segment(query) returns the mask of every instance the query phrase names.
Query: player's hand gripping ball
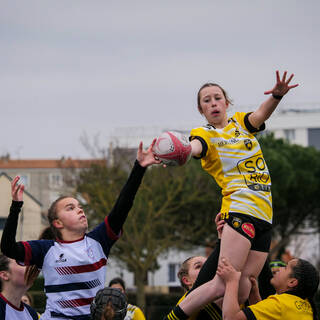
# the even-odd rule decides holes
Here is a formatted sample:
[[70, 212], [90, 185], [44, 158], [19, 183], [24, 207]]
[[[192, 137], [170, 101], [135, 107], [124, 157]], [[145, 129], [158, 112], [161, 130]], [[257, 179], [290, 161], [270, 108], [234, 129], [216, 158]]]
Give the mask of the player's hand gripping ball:
[[168, 166], [181, 166], [185, 164], [189, 160], [191, 156], [191, 151], [192, 151], [190, 142], [186, 136], [178, 132], [172, 131], [166, 131], [161, 134], [157, 139], [155, 144], [153, 148], [153, 152], [156, 157], [164, 164]]

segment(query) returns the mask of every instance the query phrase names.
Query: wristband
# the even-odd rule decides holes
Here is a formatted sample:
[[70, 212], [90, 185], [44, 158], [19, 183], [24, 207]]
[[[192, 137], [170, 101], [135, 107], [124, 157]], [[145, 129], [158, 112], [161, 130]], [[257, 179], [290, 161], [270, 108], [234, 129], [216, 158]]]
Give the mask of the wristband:
[[273, 98], [280, 101], [283, 97], [283, 96], [272, 94]]

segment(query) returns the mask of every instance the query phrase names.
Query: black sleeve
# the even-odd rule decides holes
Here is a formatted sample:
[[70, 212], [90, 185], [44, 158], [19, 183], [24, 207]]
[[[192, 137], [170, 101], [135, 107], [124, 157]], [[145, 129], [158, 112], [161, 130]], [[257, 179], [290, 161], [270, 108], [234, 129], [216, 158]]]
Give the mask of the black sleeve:
[[259, 128], [255, 128], [249, 121], [249, 115], [253, 112], [250, 112], [246, 114], [244, 118], [244, 122], [246, 127], [250, 133], [254, 133], [259, 132], [265, 130], [265, 123], [262, 124]]
[[270, 281], [273, 276], [269, 265], [269, 259], [267, 259], [260, 273], [258, 278], [259, 290], [261, 298], [264, 299], [271, 295], [275, 294], [275, 290], [273, 286], [271, 285]]
[[242, 310], [247, 318], [247, 320], [257, 320], [254, 314], [250, 308], [248, 307]]
[[220, 251], [220, 240], [218, 240], [216, 245], [213, 251], [207, 259], [203, 266], [202, 267], [194, 284], [192, 288], [187, 294], [189, 294], [191, 291], [205, 283], [213, 279], [216, 273]]
[[207, 154], [208, 146], [206, 142], [202, 137], [198, 136], [192, 136], [190, 137], [189, 138], [190, 142], [191, 141], [195, 139], [199, 140], [201, 142], [202, 146], [202, 151], [200, 155], [198, 156], [196, 156], [192, 157], [196, 159], [200, 159], [202, 158]]
[[20, 242], [16, 242], [16, 233], [18, 221], [19, 214], [23, 205], [23, 201], [13, 201], [10, 208], [10, 212], [5, 225], [2, 236], [1, 243], [1, 250], [3, 254], [10, 258], [15, 259], [19, 261], [24, 261], [25, 254], [24, 245]]
[[140, 166], [139, 162], [136, 159], [134, 166], [128, 179], [126, 183], [122, 189], [118, 198], [108, 217], [108, 222], [111, 228], [115, 234], [119, 234], [124, 223], [133, 204], [134, 199], [137, 191], [140, 185], [146, 169], [145, 167]]

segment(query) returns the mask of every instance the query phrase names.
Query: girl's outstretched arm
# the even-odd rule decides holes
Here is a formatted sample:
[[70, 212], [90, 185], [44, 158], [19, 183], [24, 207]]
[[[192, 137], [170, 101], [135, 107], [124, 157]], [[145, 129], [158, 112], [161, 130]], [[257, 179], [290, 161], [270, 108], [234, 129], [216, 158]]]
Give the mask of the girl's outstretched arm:
[[293, 78], [294, 74], [291, 74], [287, 80], [287, 70], [283, 73], [281, 80], [278, 69], [276, 72], [276, 83], [273, 89], [268, 91], [265, 91], [264, 94], [272, 94], [257, 110], [250, 114], [248, 119], [250, 123], [253, 127], [258, 128], [269, 118], [278, 105], [283, 96], [291, 89], [297, 87], [298, 84], [293, 85], [289, 85], [289, 84]]
[[194, 139], [190, 142], [192, 149], [192, 156], [198, 156], [202, 153], [203, 149], [203, 146], [200, 140], [196, 139]]
[[22, 207], [23, 203], [23, 199], [24, 185], [22, 184], [18, 184], [20, 177], [16, 176], [11, 183], [12, 203], [10, 208], [10, 212], [5, 225], [2, 236], [1, 243], [1, 250], [3, 254], [13, 259], [20, 261], [24, 261], [25, 256], [25, 252], [24, 247], [21, 242], [16, 242], [16, 233], [18, 221], [18, 217]]
[[154, 139], [152, 143], [147, 150], [144, 150], [142, 142], [140, 142], [137, 154], [137, 158], [135, 162], [132, 170], [126, 183], [122, 189], [118, 198], [108, 217], [108, 221], [109, 225], [115, 234], [119, 234], [130, 210], [133, 204], [134, 199], [137, 191], [140, 185], [145, 172], [147, 167], [153, 164], [160, 164], [162, 161], [157, 160], [152, 152], [152, 149], [157, 139]]

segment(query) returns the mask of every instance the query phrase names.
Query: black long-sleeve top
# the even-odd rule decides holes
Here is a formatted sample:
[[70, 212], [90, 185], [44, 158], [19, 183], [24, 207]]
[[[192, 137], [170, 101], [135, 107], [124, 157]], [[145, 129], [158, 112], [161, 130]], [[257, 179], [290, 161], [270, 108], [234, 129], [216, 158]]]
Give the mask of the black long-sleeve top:
[[[136, 160], [127, 181], [121, 191], [114, 206], [107, 217], [108, 223], [115, 234], [119, 234], [131, 208], [137, 191], [140, 185], [146, 169], [145, 167], [140, 166], [139, 162]], [[25, 257], [25, 248], [21, 242], [16, 242], [16, 233], [19, 215], [24, 201], [12, 201], [9, 214], [3, 232], [1, 240], [1, 249], [2, 253], [9, 257], [18, 261], [24, 261]]]

